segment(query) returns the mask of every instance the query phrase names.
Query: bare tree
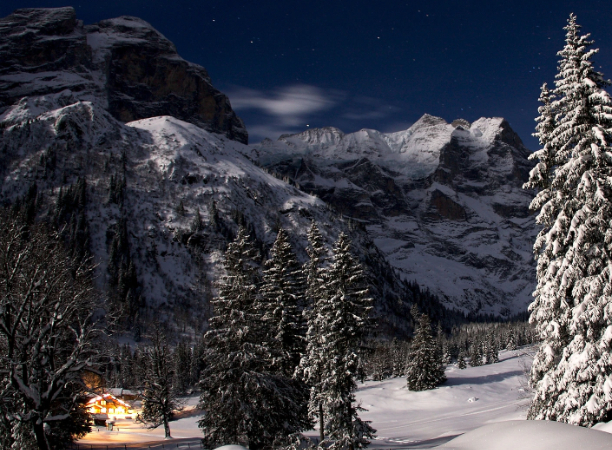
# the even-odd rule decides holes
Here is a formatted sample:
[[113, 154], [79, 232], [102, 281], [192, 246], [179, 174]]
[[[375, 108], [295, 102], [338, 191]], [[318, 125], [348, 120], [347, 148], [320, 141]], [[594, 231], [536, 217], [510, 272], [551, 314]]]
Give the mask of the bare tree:
[[43, 225], [27, 225], [21, 218], [0, 209], [0, 404], [1, 426], [12, 430], [2, 430], [3, 438], [17, 445], [21, 442], [35, 442], [40, 449], [64, 448], [76, 437], [84, 435], [90, 428], [82, 394], [85, 387], [81, 375], [85, 368], [91, 369], [96, 352], [92, 346], [96, 330], [92, 321], [95, 299], [92, 277], [93, 269], [90, 264], [69, 257], [58, 234], [50, 231]]
[[169, 423], [175, 414], [183, 408], [183, 403], [178, 399], [177, 390], [174, 384], [175, 375], [174, 358], [168, 345], [166, 337], [159, 324], [155, 322], [150, 346], [144, 349], [145, 369], [145, 383], [141, 390], [141, 394], [143, 401], [143, 411], [136, 419], [150, 428], [156, 428], [163, 424], [166, 439], [171, 438]]

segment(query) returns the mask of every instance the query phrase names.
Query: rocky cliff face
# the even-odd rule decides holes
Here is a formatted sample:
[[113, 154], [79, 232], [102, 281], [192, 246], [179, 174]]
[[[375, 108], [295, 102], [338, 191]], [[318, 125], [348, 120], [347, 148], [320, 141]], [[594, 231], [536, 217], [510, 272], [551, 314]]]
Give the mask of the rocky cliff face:
[[528, 209], [532, 194], [521, 189], [533, 164], [527, 160], [529, 152], [505, 120], [483, 118], [471, 124], [461, 119], [449, 124], [442, 119], [426, 115], [407, 130], [389, 135], [368, 129], [347, 135], [334, 128], [313, 129], [296, 135], [283, 136], [276, 142], [267, 140], [249, 150], [248, 156], [283, 176], [289, 177], [305, 191], [313, 193], [334, 206], [336, 210], [355, 221], [361, 222], [374, 242], [406, 279], [416, 281], [443, 297], [448, 306], [466, 311], [477, 311], [505, 315], [525, 310], [535, 286], [535, 268], [531, 248], [536, 232], [534, 220]]
[[170, 115], [215, 133], [220, 133], [237, 142], [247, 143], [248, 137], [244, 124], [233, 111], [227, 97], [212, 86], [210, 78], [205, 69], [180, 58], [173, 44], [146, 22], [135, 17], [121, 17], [86, 26], [79, 21], [73, 8], [21, 9], [0, 20], [0, 60], [4, 62], [0, 68], [0, 112], [26, 96], [39, 96], [57, 93], [67, 89], [78, 94], [79, 99], [94, 101], [101, 105], [120, 121], [125, 122], [164, 115]]

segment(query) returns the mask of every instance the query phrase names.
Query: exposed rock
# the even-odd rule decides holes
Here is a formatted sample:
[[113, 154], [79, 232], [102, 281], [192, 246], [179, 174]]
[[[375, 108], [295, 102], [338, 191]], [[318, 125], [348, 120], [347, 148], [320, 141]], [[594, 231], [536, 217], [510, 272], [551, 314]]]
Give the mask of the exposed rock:
[[38, 96], [58, 93], [67, 89], [77, 93], [81, 100], [96, 100], [107, 108], [114, 117], [124, 122], [164, 115], [171, 115], [242, 143], [248, 143], [248, 135], [243, 123], [234, 112], [227, 97], [212, 86], [209, 75], [203, 67], [188, 62], [180, 58], [173, 44], [146, 22], [138, 18], [122, 17], [87, 26], [78, 21], [74, 9], [69, 7], [50, 9], [20, 9], [0, 20], [0, 58], [3, 62], [0, 68], [0, 112], [26, 96]]
[[444, 218], [455, 221], [463, 221], [467, 220], [467, 214], [464, 208], [440, 191], [436, 189], [431, 194], [430, 201], [430, 205], [435, 208], [438, 217], [430, 214], [429, 217]]

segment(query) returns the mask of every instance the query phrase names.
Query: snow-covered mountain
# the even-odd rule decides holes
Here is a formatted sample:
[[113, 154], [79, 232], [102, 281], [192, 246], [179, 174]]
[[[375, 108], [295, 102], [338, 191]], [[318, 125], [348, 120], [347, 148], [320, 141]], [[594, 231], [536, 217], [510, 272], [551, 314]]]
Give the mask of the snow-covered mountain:
[[348, 135], [335, 128], [311, 129], [299, 134], [281, 136], [278, 141], [264, 140], [261, 144], [249, 147], [248, 156], [260, 164], [297, 183], [303, 191], [315, 194], [344, 215], [362, 224], [375, 244], [386, 256], [391, 265], [400, 270], [405, 279], [414, 280], [443, 297], [448, 306], [468, 311], [477, 311], [504, 315], [525, 310], [535, 286], [535, 268], [531, 247], [537, 230], [527, 207], [534, 195], [521, 189], [533, 164], [527, 159], [529, 151], [503, 118], [482, 118], [472, 123], [459, 119], [450, 124], [440, 118], [425, 115], [407, 130], [388, 134], [366, 129]]
[[[275, 238], [278, 227], [286, 228], [301, 259], [305, 260], [306, 232], [314, 219], [330, 247], [342, 230], [350, 234], [356, 252], [367, 268], [380, 317], [379, 329], [392, 334], [409, 329], [407, 318], [412, 297], [410, 292], [363, 230], [353, 229], [324, 202], [271, 175], [243, 155], [248, 152], [245, 131], [225, 96], [210, 86], [204, 69], [179, 59], [168, 41], [143, 20], [123, 17], [84, 27], [77, 21], [72, 8], [20, 10], [0, 22], [0, 58], [4, 58], [0, 78], [0, 203], [9, 204], [24, 196], [33, 185], [37, 185], [40, 216], [49, 221], [67, 220], [68, 230], [88, 231], [90, 248], [97, 264], [98, 285], [117, 302], [138, 301], [141, 315], [168, 317], [184, 330], [201, 330], [210, 311], [210, 301], [221, 269], [222, 252], [240, 224], [247, 226], [265, 254]], [[205, 94], [201, 107], [183, 109], [185, 103]], [[86, 199], [71, 194], [86, 181]], [[145, 61], [134, 54], [135, 49], [149, 55]], [[141, 69], [155, 74], [140, 77]]]
[[[144, 299], [149, 308], [173, 316], [177, 323], [201, 323], [210, 312], [209, 303], [219, 271], [222, 251], [240, 223], [249, 226], [265, 254], [280, 225], [288, 230], [301, 259], [305, 259], [306, 232], [312, 220], [317, 221], [330, 245], [342, 230], [349, 233], [372, 281], [383, 331], [406, 330], [409, 304], [415, 300], [405, 280], [414, 281], [443, 296], [447, 305], [462, 310], [506, 315], [524, 310], [534, 286], [534, 268], [530, 248], [536, 229], [527, 209], [531, 194], [520, 189], [530, 167], [527, 150], [503, 119], [481, 119], [472, 124], [460, 120], [451, 123], [426, 115], [406, 131], [388, 135], [370, 129], [347, 135], [334, 128], [316, 129], [247, 147], [247, 132], [225, 96], [214, 88], [204, 68], [180, 59], [173, 44], [140, 18], [122, 17], [83, 27], [72, 8], [19, 10], [0, 21], [0, 198], [5, 204], [23, 196], [35, 182], [41, 207], [52, 217], [60, 196], [85, 178], [88, 200], [83, 213], [90, 237], [89, 244], [98, 264], [99, 285], [108, 290], [110, 284], [125, 285], [119, 291]], [[108, 267], [110, 259], [126, 267]]]
[[210, 77], [203, 67], [186, 61], [179, 56], [174, 45], [148, 23], [139, 18], [125, 16], [85, 26], [77, 18], [73, 7], [45, 9], [20, 9], [0, 21], [0, 108], [6, 108], [26, 96], [41, 96], [60, 92], [66, 89], [78, 94], [79, 100], [96, 102], [122, 122], [163, 115], [170, 115], [210, 131], [224, 134], [231, 139], [246, 143], [248, 136], [243, 123], [233, 111], [227, 97], [212, 86]]

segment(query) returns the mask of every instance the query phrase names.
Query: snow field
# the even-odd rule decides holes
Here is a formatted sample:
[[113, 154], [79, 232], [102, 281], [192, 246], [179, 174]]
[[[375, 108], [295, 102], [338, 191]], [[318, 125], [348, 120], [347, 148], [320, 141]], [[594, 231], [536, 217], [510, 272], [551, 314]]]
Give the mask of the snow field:
[[[377, 429], [378, 438], [371, 443], [370, 448], [438, 448], [442, 450], [561, 450], [612, 450], [612, 424], [600, 424], [592, 430], [559, 423], [525, 420], [530, 396], [524, 390], [526, 380], [524, 369], [532, 362], [524, 350], [500, 352], [500, 363], [461, 370], [454, 365], [448, 367], [446, 373], [448, 381], [434, 390], [413, 393], [407, 389], [405, 378], [388, 379], [381, 382], [369, 381], [360, 384], [356, 393], [358, 402], [369, 411], [360, 413], [362, 419], [372, 421], [372, 426]], [[119, 431], [95, 430], [78, 442], [87, 444], [138, 443], [164, 440], [163, 426], [151, 431], [133, 423], [129, 425], [117, 424]], [[170, 424], [173, 438], [201, 438], [202, 434], [196, 423], [200, 417], [193, 409], [198, 401], [198, 397], [189, 397], [186, 410], [194, 412]], [[315, 430], [305, 433], [311, 437], [319, 436]]]
[[523, 369], [532, 361], [520, 351], [500, 351], [500, 363], [460, 370], [453, 364], [446, 369], [447, 382], [432, 391], [412, 392], [407, 389], [405, 378], [394, 378], [380, 382], [368, 381], [360, 385], [356, 394], [361, 406], [369, 411], [361, 413], [362, 419], [372, 421], [372, 426], [377, 429], [377, 439], [372, 446], [388, 448], [402, 447], [424, 441], [439, 442], [438, 438], [456, 436], [489, 423], [525, 419], [529, 400], [524, 390], [526, 379]]

